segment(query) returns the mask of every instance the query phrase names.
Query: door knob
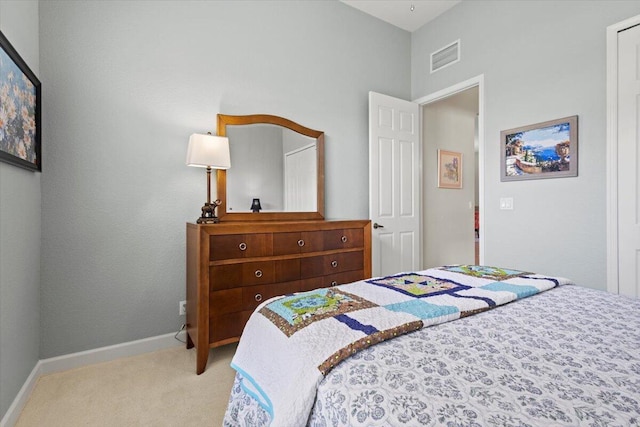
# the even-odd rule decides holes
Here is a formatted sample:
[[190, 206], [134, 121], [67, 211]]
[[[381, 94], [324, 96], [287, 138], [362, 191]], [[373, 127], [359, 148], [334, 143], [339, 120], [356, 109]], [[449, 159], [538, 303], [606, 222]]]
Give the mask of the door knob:
[[374, 223], [373, 226], [374, 229], [383, 228], [384, 228], [384, 226], [377, 223]]

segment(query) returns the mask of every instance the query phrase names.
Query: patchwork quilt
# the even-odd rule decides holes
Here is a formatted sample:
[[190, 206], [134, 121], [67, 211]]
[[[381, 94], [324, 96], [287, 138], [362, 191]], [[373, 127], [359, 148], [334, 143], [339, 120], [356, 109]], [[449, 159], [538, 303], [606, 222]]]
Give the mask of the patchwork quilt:
[[464, 265], [455, 265], [367, 280], [339, 286], [277, 297], [264, 302], [252, 315], [246, 326], [231, 365], [240, 374], [242, 390], [255, 399], [269, 415], [272, 426], [305, 425], [314, 402], [318, 385], [329, 371], [341, 361], [372, 345], [415, 330], [468, 316], [568, 283], [566, 279], [495, 267]]

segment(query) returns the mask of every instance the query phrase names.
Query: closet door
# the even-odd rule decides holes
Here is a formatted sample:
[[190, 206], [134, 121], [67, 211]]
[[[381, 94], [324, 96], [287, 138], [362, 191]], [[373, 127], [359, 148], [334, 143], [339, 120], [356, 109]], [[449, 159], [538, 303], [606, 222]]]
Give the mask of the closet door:
[[618, 242], [619, 254], [618, 263], [619, 285], [619, 293], [624, 295], [640, 297], [640, 223], [640, 176], [638, 165], [640, 158], [640, 140], [637, 130], [640, 126], [640, 25], [618, 32], [618, 121], [617, 125], [618, 141], [618, 156], [617, 160], [618, 170]]
[[315, 144], [311, 144], [298, 150], [286, 153], [284, 159], [284, 195], [285, 211], [292, 212], [304, 212], [317, 210], [316, 186], [317, 174], [317, 150]]

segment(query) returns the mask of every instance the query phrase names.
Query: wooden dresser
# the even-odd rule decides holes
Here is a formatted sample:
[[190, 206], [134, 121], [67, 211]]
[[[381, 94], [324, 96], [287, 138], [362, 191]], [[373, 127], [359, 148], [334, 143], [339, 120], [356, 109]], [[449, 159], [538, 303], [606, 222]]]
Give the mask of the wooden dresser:
[[261, 302], [274, 296], [357, 281], [371, 276], [371, 225], [369, 220], [346, 220], [340, 221], [235, 222], [206, 225], [187, 224], [187, 261], [186, 284], [187, 310], [186, 314], [187, 332], [187, 348], [197, 347], [196, 371], [199, 375], [205, 370], [210, 348], [238, 341], [249, 316]]

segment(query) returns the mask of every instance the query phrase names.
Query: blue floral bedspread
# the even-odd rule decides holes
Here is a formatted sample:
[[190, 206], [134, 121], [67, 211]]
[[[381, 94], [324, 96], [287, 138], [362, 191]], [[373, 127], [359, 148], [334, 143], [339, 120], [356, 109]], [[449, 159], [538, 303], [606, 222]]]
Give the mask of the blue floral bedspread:
[[483, 266], [454, 265], [362, 281], [276, 297], [259, 305], [246, 324], [231, 365], [242, 377], [242, 388], [257, 399], [270, 416], [272, 427], [303, 426], [313, 406], [318, 386], [325, 374], [341, 361], [365, 348], [406, 333], [483, 312], [504, 304], [545, 291], [569, 280], [502, 268]]
[[[640, 426], [640, 301], [578, 286], [566, 285], [469, 317], [419, 330], [362, 350], [337, 365], [320, 382], [308, 426], [519, 426]], [[239, 373], [232, 389], [224, 426], [269, 426], [269, 414], [241, 388]]]

